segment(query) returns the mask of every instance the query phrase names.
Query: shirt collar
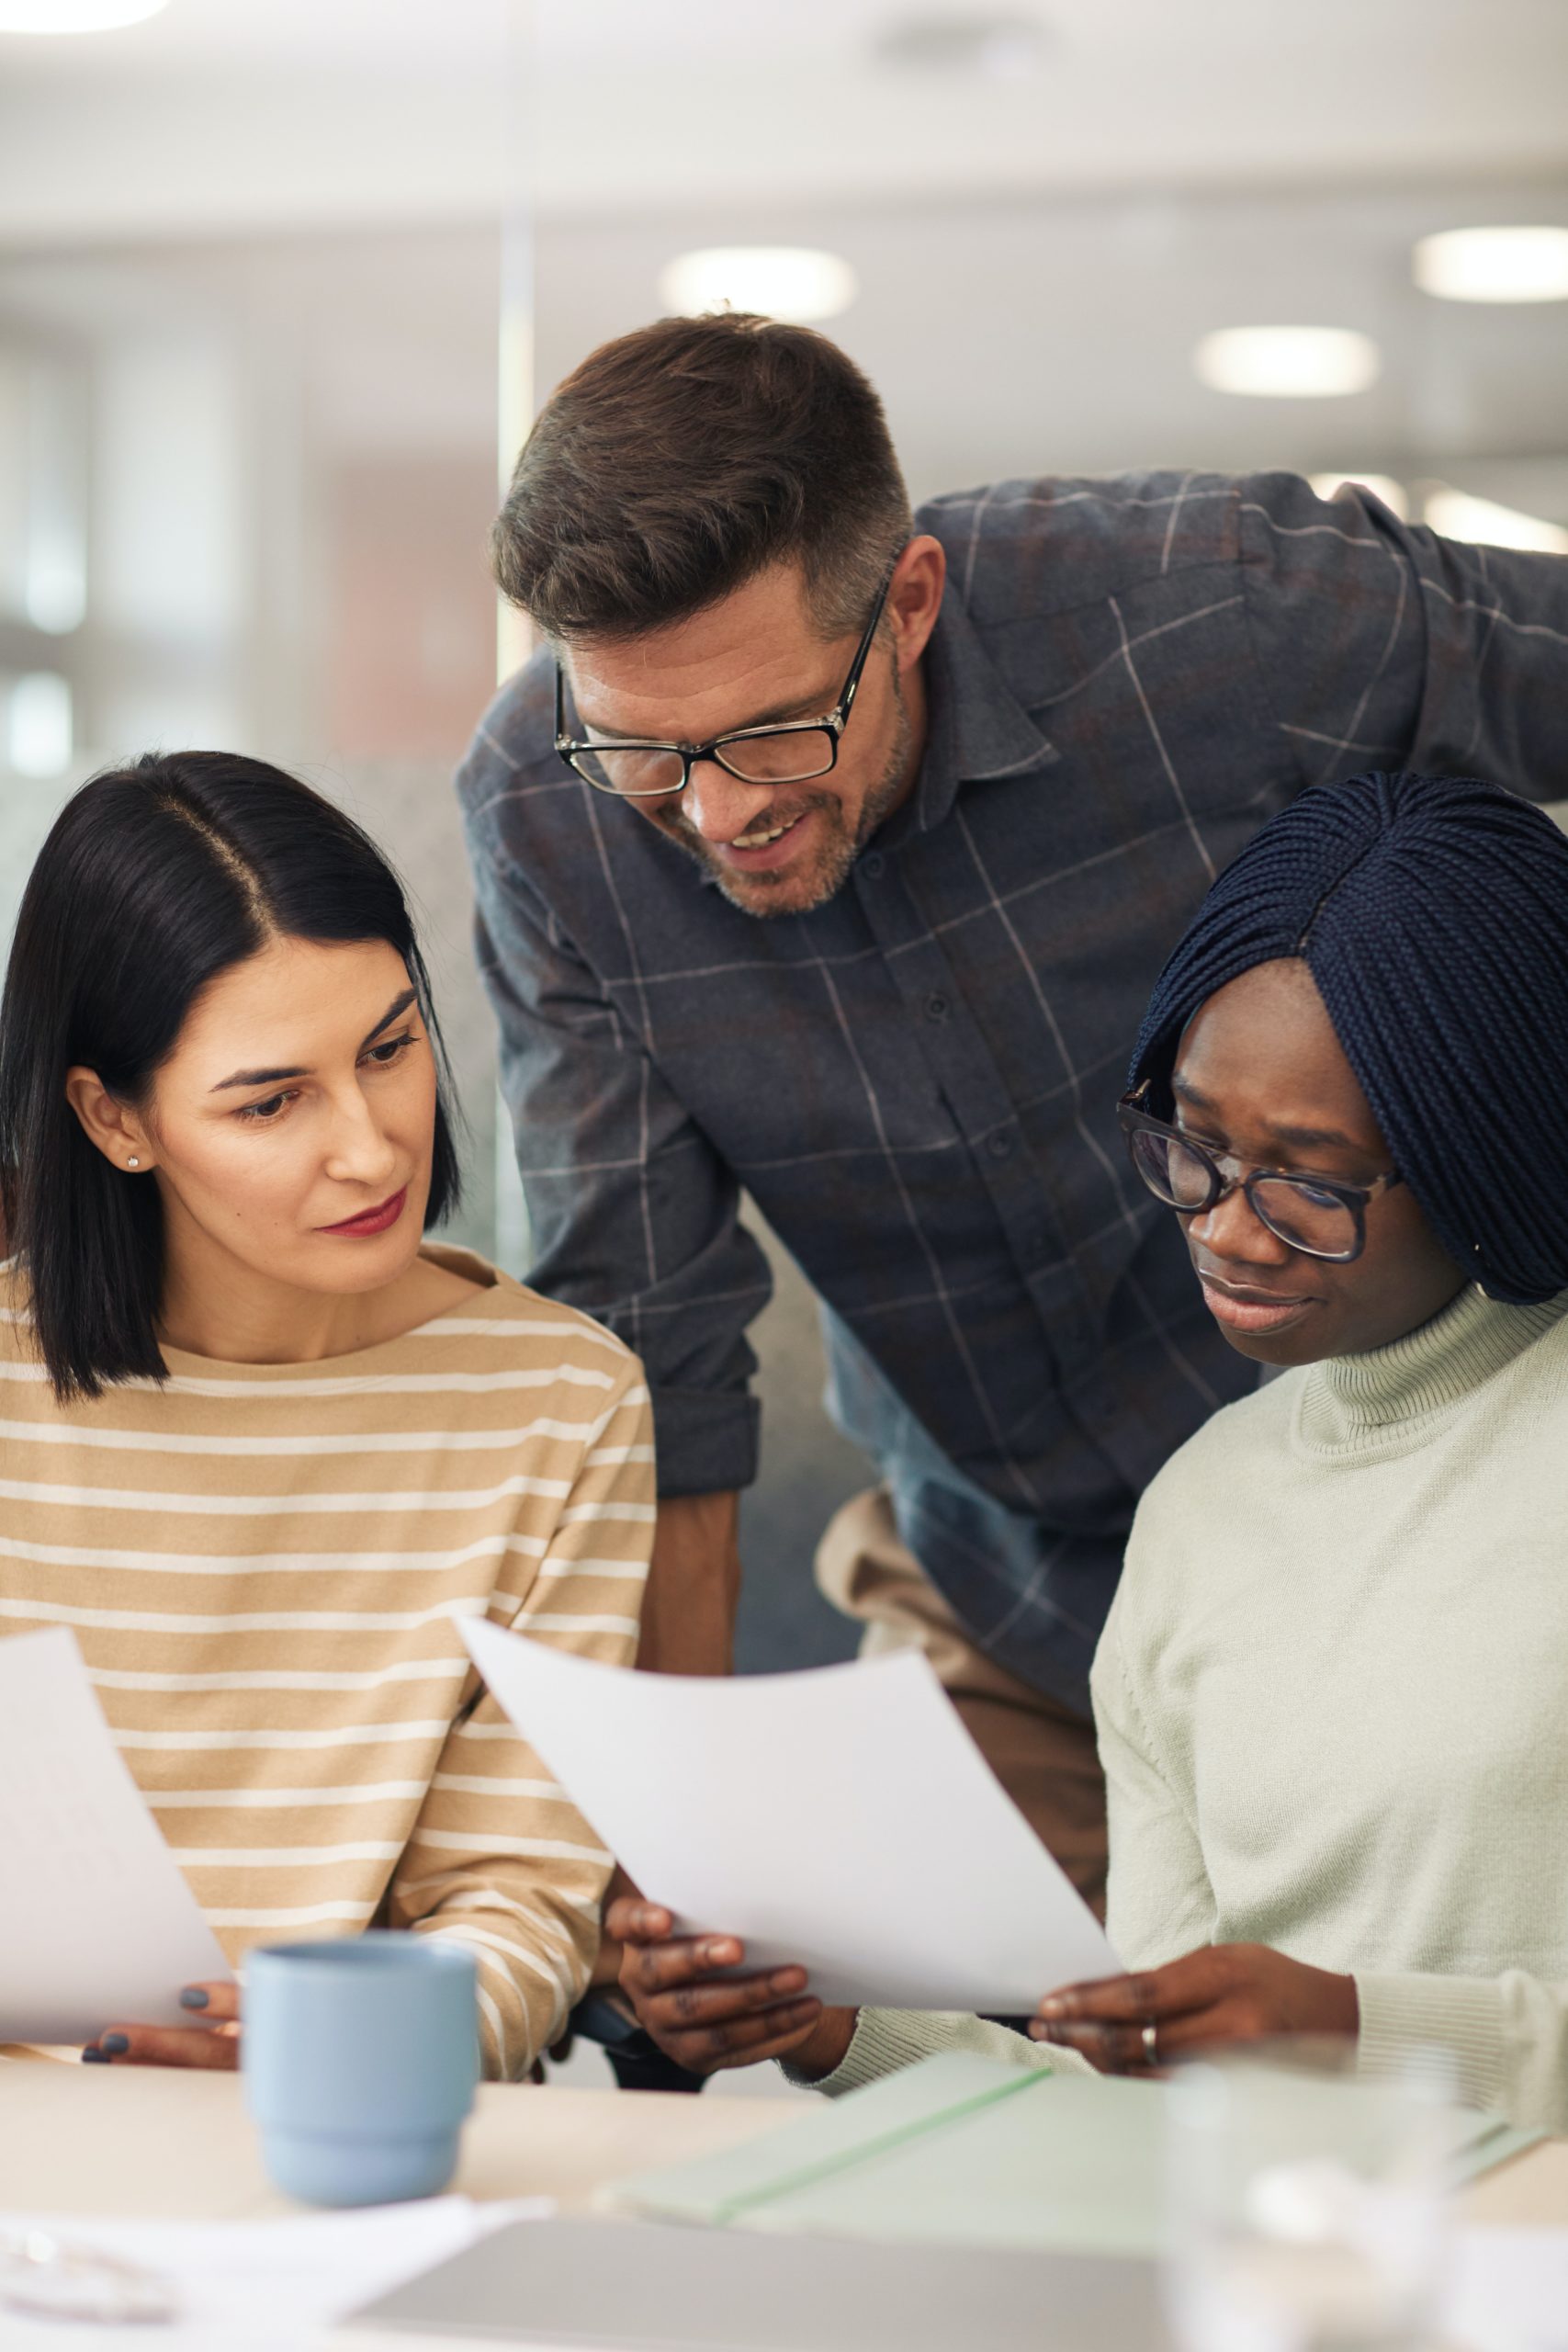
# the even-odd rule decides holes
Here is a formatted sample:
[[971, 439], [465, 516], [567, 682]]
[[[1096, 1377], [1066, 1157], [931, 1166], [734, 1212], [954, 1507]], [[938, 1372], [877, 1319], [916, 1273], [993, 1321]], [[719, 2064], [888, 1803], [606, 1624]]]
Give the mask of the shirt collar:
[[944, 599], [924, 658], [928, 715], [928, 741], [911, 811], [913, 831], [930, 831], [950, 816], [960, 785], [1020, 775], [1052, 765], [1062, 756], [1032, 719], [981, 641], [965, 608], [951, 592]]

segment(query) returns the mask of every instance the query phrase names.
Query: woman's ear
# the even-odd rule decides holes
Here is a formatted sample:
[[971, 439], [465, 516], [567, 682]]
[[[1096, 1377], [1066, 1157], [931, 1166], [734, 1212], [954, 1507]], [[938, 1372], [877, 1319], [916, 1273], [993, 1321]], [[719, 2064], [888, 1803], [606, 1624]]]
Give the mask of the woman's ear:
[[105, 1088], [95, 1070], [77, 1065], [67, 1070], [64, 1093], [88, 1138], [114, 1167], [130, 1174], [147, 1172], [154, 1163], [145, 1126], [135, 1112]]

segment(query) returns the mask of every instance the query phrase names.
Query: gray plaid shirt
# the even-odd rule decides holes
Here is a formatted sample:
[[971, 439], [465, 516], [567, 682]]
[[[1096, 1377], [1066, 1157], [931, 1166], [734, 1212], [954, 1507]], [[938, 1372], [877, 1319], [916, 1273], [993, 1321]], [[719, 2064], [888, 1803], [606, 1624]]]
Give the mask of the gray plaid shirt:
[[888, 1477], [905, 1539], [981, 1644], [1032, 1683], [1086, 1708], [1086, 1675], [1139, 1493], [1178, 1445], [1256, 1378], [1201, 1306], [1176, 1221], [1144, 1193], [1127, 1167], [1113, 1113], [1148, 988], [1215, 874], [1293, 793], [1371, 764], [1477, 773], [1543, 800], [1568, 794], [1568, 561], [1450, 544], [1354, 496], [1324, 504], [1295, 477], [1149, 476], [1020, 481], [936, 500], [919, 519], [946, 545], [951, 581], [927, 660], [931, 735], [916, 793], [866, 846], [840, 896], [810, 914], [762, 921], [744, 915], [638, 815], [572, 779], [552, 751], [551, 662], [541, 654], [501, 692], [458, 776], [478, 891], [479, 958], [500, 1023], [502, 1067], [537, 1252], [532, 1281], [603, 1318], [644, 1357], [653, 1390], [663, 1493], [730, 1490], [753, 1477], [758, 1433], [745, 1328], [769, 1295], [764, 1258], [738, 1216], [746, 1186], [813, 1283], [826, 1308], [834, 1413]]

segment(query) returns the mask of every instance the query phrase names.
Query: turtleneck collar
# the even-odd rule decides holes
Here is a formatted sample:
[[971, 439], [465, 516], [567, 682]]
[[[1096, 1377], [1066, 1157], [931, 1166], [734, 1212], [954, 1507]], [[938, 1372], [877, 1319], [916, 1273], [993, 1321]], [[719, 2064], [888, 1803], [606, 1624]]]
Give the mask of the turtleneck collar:
[[1568, 1290], [1538, 1305], [1519, 1306], [1491, 1300], [1475, 1285], [1467, 1285], [1438, 1317], [1382, 1349], [1325, 1360], [1307, 1370], [1299, 1408], [1298, 1434], [1310, 1452], [1389, 1452], [1403, 1436], [1411, 1446], [1424, 1442], [1426, 1422], [1461, 1404], [1568, 1315]]

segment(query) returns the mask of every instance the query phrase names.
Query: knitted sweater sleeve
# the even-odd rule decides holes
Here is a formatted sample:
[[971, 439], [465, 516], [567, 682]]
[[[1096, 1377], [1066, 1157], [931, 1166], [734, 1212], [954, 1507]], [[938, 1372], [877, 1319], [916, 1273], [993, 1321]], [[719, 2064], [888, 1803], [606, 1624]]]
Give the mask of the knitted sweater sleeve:
[[1181, 1759], [1163, 1747], [1151, 1727], [1134, 1643], [1128, 1641], [1124, 1600], [1134, 1568], [1140, 1530], [1135, 1527], [1122, 1583], [1097, 1651], [1090, 1679], [1099, 1748], [1106, 1776], [1110, 1857], [1107, 1928], [1112, 1946], [1127, 1968], [1154, 1967], [1213, 1940], [1217, 1911], [1197, 1831], [1193, 1793]]
[[1436, 2050], [1447, 2055], [1453, 2068], [1457, 2095], [1467, 2104], [1501, 2114], [1517, 2126], [1568, 2132], [1568, 1987], [1512, 1970], [1494, 1978], [1464, 1978], [1419, 1973], [1355, 1973], [1361, 2022], [1357, 2063], [1363, 2074], [1399, 2074], [1416, 2059]]

